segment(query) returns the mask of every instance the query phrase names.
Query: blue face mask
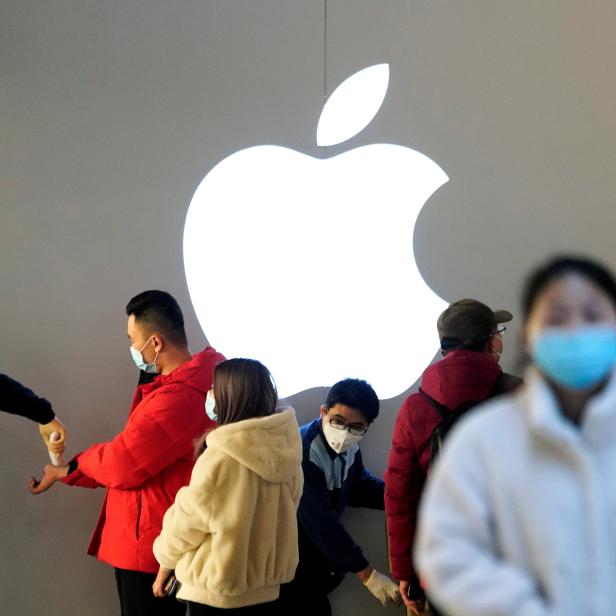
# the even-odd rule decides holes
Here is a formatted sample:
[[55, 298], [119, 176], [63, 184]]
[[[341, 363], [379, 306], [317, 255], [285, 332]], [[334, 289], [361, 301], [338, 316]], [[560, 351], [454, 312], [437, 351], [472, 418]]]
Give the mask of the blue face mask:
[[158, 352], [157, 352], [153, 362], [148, 364], [144, 360], [142, 354], [143, 349], [147, 346], [152, 339], [152, 336], [139, 351], [131, 346], [130, 351], [134, 362], [137, 367], [147, 373], [157, 373], [156, 360], [158, 356]]
[[216, 422], [218, 417], [215, 408], [215, 399], [213, 398], [211, 390], [207, 394], [205, 404], [205, 408], [207, 416], [213, 421]]
[[597, 326], [591, 326], [569, 330], [558, 328], [544, 329], [533, 342], [531, 354], [539, 369], [548, 377], [561, 386], [572, 389], [589, 389], [608, 377], [616, 364], [616, 331], [615, 327]]

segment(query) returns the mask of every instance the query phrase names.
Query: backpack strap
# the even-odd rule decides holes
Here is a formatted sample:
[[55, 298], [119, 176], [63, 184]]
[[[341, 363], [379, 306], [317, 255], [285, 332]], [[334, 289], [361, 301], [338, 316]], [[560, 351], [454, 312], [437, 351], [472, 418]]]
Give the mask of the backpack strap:
[[507, 393], [512, 392], [522, 385], [523, 385], [523, 379], [513, 375], [502, 372], [495, 382], [488, 396], [488, 398]]
[[419, 393], [424, 396], [424, 397], [434, 409], [435, 409], [442, 419], [444, 419], [452, 414], [452, 410], [438, 402], [426, 393], [420, 388]]
[[419, 393], [424, 397], [443, 419], [460, 410], [466, 410], [467, 407], [477, 405], [484, 401], [501, 394], [509, 393], [517, 389], [523, 383], [523, 379], [507, 373], [501, 373], [495, 382], [485, 399], [475, 401], [471, 400], [463, 403], [457, 408], [453, 410], [442, 404], [437, 401], [420, 388]]

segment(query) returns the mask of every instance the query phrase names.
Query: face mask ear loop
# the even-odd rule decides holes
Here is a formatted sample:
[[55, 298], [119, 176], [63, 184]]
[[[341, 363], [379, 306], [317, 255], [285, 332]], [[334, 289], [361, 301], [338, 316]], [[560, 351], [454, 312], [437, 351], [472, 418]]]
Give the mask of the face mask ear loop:
[[142, 352], [153, 338], [153, 334], [146, 342], [139, 351], [141, 354]]
[[[157, 357], [158, 359], [159, 353], [157, 350], [154, 360], [150, 363], [155, 367], [156, 367]], [[153, 338], [154, 336], [152, 335], [145, 344], [142, 348], [140, 352], [141, 353]]]

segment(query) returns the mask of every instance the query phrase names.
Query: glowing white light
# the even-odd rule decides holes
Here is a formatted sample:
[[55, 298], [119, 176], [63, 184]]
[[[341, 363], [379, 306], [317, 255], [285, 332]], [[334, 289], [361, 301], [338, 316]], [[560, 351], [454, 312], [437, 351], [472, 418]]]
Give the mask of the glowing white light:
[[387, 91], [389, 79], [389, 64], [379, 64], [361, 70], [350, 77], [337, 87], [325, 104], [320, 117], [317, 129], [317, 145], [322, 146], [328, 146], [340, 143], [349, 139], [359, 132], [370, 123], [381, 107]]
[[209, 341], [229, 357], [243, 356], [259, 358], [272, 371], [282, 397], [351, 376], [368, 379], [382, 399], [392, 397], [407, 389], [428, 365], [438, 347], [435, 320], [446, 305], [426, 284], [416, 266], [412, 247], [413, 227], [424, 202], [449, 179], [438, 165], [413, 149], [391, 144], [372, 144], [326, 159], [317, 159], [283, 147], [259, 146], [241, 150], [222, 161], [206, 175], [191, 201], [184, 230], [184, 258], [188, 285], [195, 311]]

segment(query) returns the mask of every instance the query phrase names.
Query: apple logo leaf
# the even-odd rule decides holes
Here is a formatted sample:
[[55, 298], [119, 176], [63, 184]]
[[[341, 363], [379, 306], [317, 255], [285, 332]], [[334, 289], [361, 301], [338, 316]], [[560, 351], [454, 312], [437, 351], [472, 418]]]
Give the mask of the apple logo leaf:
[[356, 135], [368, 125], [379, 111], [387, 92], [389, 80], [389, 64], [383, 63], [365, 68], [355, 73], [336, 88], [324, 105], [317, 127], [317, 146], [329, 146], [341, 143]]

